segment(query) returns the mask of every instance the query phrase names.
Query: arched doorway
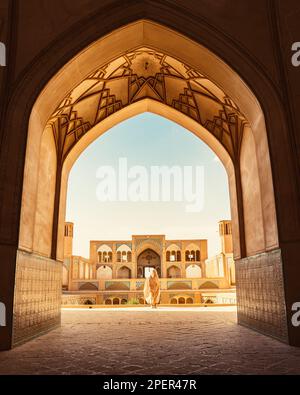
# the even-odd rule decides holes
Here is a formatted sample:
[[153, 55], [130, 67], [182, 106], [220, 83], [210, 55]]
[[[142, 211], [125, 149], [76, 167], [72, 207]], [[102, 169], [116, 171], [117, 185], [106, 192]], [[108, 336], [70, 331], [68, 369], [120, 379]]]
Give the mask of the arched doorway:
[[[181, 124], [207, 143], [217, 154], [227, 170], [230, 188], [235, 257], [237, 264], [237, 275], [239, 322], [284, 340], [288, 340], [281, 257], [278, 241], [274, 196], [267, 137], [263, 113], [255, 96], [240, 77], [220, 59], [202, 46], [171, 30], [148, 21], [139, 21], [124, 28], [124, 41], [115, 46], [111, 46], [117, 36], [113, 33], [97, 41], [65, 66], [63, 70], [51, 79], [35, 103], [30, 117], [25, 165], [19, 240], [17, 259], [17, 294], [19, 288], [18, 271], [34, 262], [38, 271], [43, 260], [47, 262], [47, 270], [53, 273], [52, 279], [57, 286], [56, 298], [51, 298], [51, 311], [57, 310], [47, 328], [53, 327], [59, 323], [59, 311], [62, 250], [62, 233], [65, 209], [66, 184], [69, 170], [78, 156], [88, 144], [118, 122], [143, 111], [150, 111], [160, 114]], [[95, 118], [85, 113], [86, 105], [84, 94], [92, 90], [100, 95]], [[14, 344], [26, 340], [25, 332], [21, 330], [23, 319], [17, 302], [14, 306], [15, 328]], [[133, 96], [125, 99], [120, 92], [127, 91], [121, 88], [118, 95], [112, 93], [115, 80], [124, 78], [131, 81]], [[262, 292], [260, 279], [264, 279], [264, 287], [273, 291], [273, 303], [269, 303], [268, 296], [257, 307], [256, 296]], [[160, 94], [160, 83], [157, 74], [163, 74], [163, 78], [175, 96]], [[124, 76], [119, 67], [112, 67], [113, 72], [109, 76], [104, 73], [113, 62], [123, 65]], [[47, 297], [38, 303], [36, 314], [49, 303]], [[26, 332], [31, 335], [38, 334], [41, 329], [31, 328]], [[74, 105], [72, 94], [81, 108], [72, 113]], [[136, 75], [135, 79], [128, 79], [128, 68]], [[124, 48], [130, 64], [124, 67]], [[273, 276], [266, 275], [271, 271], [277, 274], [275, 285]], [[181, 77], [175, 77], [170, 70], [176, 65], [174, 69]], [[146, 75], [146, 83], [142, 82], [143, 73]], [[99, 50], [103, 56], [99, 65]], [[163, 33], [165, 40], [158, 39]], [[276, 320], [267, 318], [276, 315]], [[94, 95], [88, 94], [90, 101]]]
[[159, 276], [160, 278], [161, 274], [161, 259], [158, 253], [153, 250], [149, 248], [147, 248], [147, 249], [140, 253], [137, 260], [137, 269], [138, 277], [143, 278], [145, 278], [148, 274], [149, 269], [152, 268], [156, 269]]

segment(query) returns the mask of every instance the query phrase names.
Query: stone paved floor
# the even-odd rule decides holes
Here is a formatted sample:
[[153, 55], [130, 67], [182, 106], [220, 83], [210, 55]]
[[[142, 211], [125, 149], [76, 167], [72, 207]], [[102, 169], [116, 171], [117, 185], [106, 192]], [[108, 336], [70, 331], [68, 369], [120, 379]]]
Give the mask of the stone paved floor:
[[0, 353], [0, 374], [207, 374], [300, 374], [300, 349], [294, 348], [240, 326], [236, 325], [236, 314], [233, 308], [162, 308], [155, 310], [136, 308], [132, 309], [68, 310], [62, 311], [62, 327], [10, 351]]

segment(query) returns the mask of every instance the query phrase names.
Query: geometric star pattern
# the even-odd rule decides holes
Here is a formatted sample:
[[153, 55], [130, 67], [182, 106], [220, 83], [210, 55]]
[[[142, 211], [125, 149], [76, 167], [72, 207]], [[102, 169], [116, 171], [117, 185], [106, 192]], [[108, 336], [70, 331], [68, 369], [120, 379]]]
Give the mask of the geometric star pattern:
[[141, 48], [134, 51], [129, 52], [94, 71], [67, 95], [54, 112], [48, 121], [52, 127], [58, 154], [58, 160], [62, 163], [70, 151], [83, 135], [89, 131], [95, 125], [119, 110], [139, 100], [150, 98], [174, 108], [198, 122], [218, 139], [228, 152], [234, 161], [238, 159], [244, 128], [247, 121], [235, 103], [215, 84], [202, 74], [191, 67], [168, 55], [149, 48]]

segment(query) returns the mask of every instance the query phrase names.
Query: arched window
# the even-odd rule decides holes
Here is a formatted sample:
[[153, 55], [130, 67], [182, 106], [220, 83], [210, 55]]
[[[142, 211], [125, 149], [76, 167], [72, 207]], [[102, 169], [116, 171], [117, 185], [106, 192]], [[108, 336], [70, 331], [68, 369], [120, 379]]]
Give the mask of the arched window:
[[119, 305], [120, 303], [120, 302], [119, 298], [114, 298], [113, 301], [113, 305]]
[[176, 298], [172, 298], [170, 302], [172, 304], [177, 304], [177, 299]]
[[106, 299], [105, 302], [106, 305], [111, 305], [112, 303], [111, 299]]
[[200, 261], [200, 250], [196, 250], [196, 261]]
[[167, 248], [166, 254], [167, 258], [167, 262], [173, 262], [178, 261], [178, 256], [180, 256], [180, 249], [179, 245], [174, 242], [175, 243], [170, 244]]
[[98, 253], [98, 259], [99, 263], [104, 263], [111, 262], [112, 260], [112, 251], [111, 247], [106, 244], [104, 244], [100, 246], [97, 251]]
[[189, 251], [191, 250], [186, 250], [185, 255], [186, 262], [187, 261], [195, 261], [196, 257], [195, 251], [193, 250]]
[[121, 304], [127, 304], [127, 298], [126, 300], [125, 298], [121, 300]]
[[174, 250], [171, 252], [170, 261], [172, 262], [176, 261], [176, 252]]
[[178, 303], [181, 304], [185, 304], [185, 298], [184, 297], [180, 297], [178, 300]]
[[180, 262], [181, 260], [181, 252], [179, 249], [177, 252], [177, 261]]
[[121, 244], [123, 245], [119, 245], [117, 249], [117, 262], [131, 262], [132, 260], [132, 255], [131, 248], [126, 244]]
[[191, 298], [187, 298], [186, 301], [187, 304], [193, 304], [193, 299]]

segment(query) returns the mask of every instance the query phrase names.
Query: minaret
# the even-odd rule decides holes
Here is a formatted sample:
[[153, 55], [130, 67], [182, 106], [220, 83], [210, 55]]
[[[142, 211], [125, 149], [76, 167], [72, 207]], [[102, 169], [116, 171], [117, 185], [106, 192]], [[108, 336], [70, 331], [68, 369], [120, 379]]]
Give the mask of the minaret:
[[229, 254], [233, 252], [232, 231], [232, 227], [231, 220], [221, 220], [223, 221], [219, 221], [219, 232], [221, 244], [221, 252], [225, 254]]
[[71, 222], [67, 222], [65, 223], [64, 234], [64, 257], [68, 257], [72, 256], [73, 252], [73, 230], [74, 224]]

